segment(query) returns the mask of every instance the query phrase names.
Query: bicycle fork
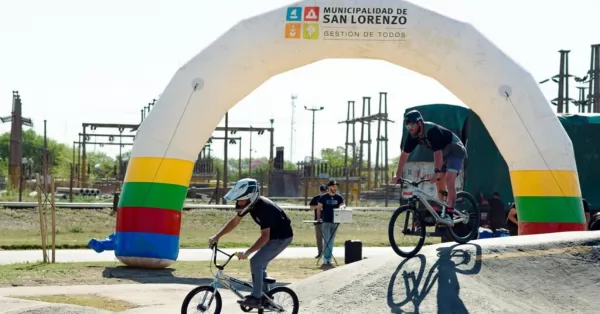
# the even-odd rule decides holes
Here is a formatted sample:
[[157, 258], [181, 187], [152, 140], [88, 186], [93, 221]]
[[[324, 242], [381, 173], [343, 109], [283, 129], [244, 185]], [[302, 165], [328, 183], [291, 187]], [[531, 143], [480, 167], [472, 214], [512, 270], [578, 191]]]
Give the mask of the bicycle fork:
[[206, 304], [207, 293], [205, 293], [198, 307], [202, 307], [205, 310], [209, 309], [214, 299], [214, 297], [217, 292], [218, 281], [216, 277], [216, 275], [214, 279], [213, 278], [213, 282], [210, 286], [213, 288], [213, 292], [211, 296], [209, 302], [208, 300], [208, 305], [204, 305]]

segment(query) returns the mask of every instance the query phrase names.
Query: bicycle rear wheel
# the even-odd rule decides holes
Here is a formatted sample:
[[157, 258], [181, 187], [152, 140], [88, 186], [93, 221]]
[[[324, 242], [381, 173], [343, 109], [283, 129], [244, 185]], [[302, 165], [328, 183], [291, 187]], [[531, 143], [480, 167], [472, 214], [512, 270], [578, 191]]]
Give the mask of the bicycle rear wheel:
[[[418, 254], [425, 241], [426, 231], [425, 221], [421, 213], [411, 205], [402, 205], [393, 214], [390, 220], [388, 230], [388, 235], [390, 244], [393, 250], [401, 257], [410, 258]], [[414, 247], [410, 247], [402, 246], [401, 242], [396, 241], [395, 235], [397, 230], [400, 235], [411, 237], [411, 241], [406, 244], [414, 244]], [[397, 221], [401, 225], [397, 226]]]
[[465, 244], [477, 237], [480, 225], [480, 211], [478, 207], [477, 202], [472, 195], [465, 191], [459, 191], [457, 195], [455, 203], [455, 211], [459, 211], [464, 214], [468, 214], [469, 218], [467, 224], [457, 223], [451, 228], [447, 228], [448, 234], [454, 241], [460, 244]]
[[[189, 313], [199, 313], [195, 311], [199, 311], [201, 313], [220, 314], [222, 307], [222, 299], [219, 292], [211, 286], [199, 286], [194, 289], [188, 293], [183, 302], [181, 309], [181, 314], [187, 314], [189, 306], [192, 305], [192, 308], [197, 310]], [[205, 304], [191, 303], [192, 299], [197, 295], [203, 292], [209, 293], [213, 294], [214, 298], [211, 302], [210, 300], [210, 296], [206, 297]], [[215, 306], [214, 310], [210, 311], [210, 306], [213, 302]], [[204, 297], [202, 294], [201, 296], [202, 300]]]
[[279, 298], [275, 298], [274, 295], [278, 293], [286, 294], [291, 298], [292, 304], [292, 309], [290, 310], [287, 309], [282, 311], [278, 311], [277, 309], [271, 308], [268, 305], [267, 308], [258, 310], [258, 314], [264, 314], [265, 309], [269, 312], [279, 313], [283, 313], [298, 314], [299, 312], [299, 301], [298, 297], [294, 291], [290, 288], [281, 286], [282, 287], [276, 287], [270, 290], [266, 294], [274, 301], [272, 302], [276, 303], [279, 307], [288, 308], [280, 303]]

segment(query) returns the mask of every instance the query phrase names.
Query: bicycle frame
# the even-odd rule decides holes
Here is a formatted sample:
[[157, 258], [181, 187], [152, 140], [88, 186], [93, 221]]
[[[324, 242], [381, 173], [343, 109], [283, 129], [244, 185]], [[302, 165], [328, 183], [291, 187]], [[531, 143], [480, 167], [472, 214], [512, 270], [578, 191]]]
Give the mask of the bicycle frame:
[[[218, 285], [221, 284], [225, 288], [231, 291], [240, 299], [244, 299], [244, 297], [239, 290], [233, 287], [233, 283], [241, 285], [250, 289], [253, 289], [253, 286], [250, 282], [244, 281], [228, 275], [224, 273], [224, 268], [231, 260], [237, 254], [228, 254], [222, 251], [217, 248], [216, 244], [214, 244], [213, 251], [213, 257], [211, 258], [218, 270], [214, 277], [211, 285], [216, 293], [218, 289]], [[268, 306], [274, 307], [271, 309], [282, 310], [281, 306], [275, 304], [271, 298], [266, 294], [266, 291], [270, 290], [270, 284], [263, 283], [263, 288], [262, 295], [265, 299]], [[222, 265], [218, 265], [216, 262], [216, 252], [220, 252], [228, 257], [227, 261]], [[206, 300], [206, 293], [202, 300], [202, 305]], [[212, 297], [208, 304], [209, 308], [213, 298]]]
[[[418, 187], [413, 185], [413, 200], [410, 200], [414, 203], [416, 203], [415, 197], [423, 203], [426, 208], [433, 216], [437, 223], [442, 223], [444, 224], [441, 218], [429, 203], [431, 201], [441, 206], [442, 208], [441, 215], [444, 216], [448, 205], [444, 202], [435, 198]], [[459, 215], [459, 218], [453, 218], [453, 224], [460, 223], [466, 223], [468, 220], [468, 216], [463, 215], [460, 211], [455, 211], [455, 215]]]

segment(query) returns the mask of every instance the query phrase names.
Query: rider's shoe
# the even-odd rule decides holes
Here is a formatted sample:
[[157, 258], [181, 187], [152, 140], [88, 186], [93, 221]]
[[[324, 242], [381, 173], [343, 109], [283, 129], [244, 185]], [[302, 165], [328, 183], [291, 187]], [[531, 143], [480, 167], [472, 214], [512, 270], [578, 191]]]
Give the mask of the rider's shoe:
[[262, 306], [262, 299], [258, 298], [253, 297], [255, 296], [249, 295], [242, 300], [238, 300], [237, 303], [243, 306], [249, 307], [252, 308], [261, 308]]
[[452, 208], [447, 208], [446, 211], [446, 215], [443, 217], [441, 219], [444, 224], [450, 227], [453, 227], [454, 225], [453, 217], [454, 215], [454, 209]]

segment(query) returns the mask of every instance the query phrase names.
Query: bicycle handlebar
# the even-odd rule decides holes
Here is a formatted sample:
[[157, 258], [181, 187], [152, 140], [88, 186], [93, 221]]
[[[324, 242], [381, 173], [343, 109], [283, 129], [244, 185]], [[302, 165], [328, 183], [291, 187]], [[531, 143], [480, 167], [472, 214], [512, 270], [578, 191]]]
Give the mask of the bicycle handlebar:
[[[415, 181], [411, 181], [403, 178], [399, 178], [401, 182], [406, 183], [413, 186], [417, 187], [419, 185], [424, 182], [429, 181], [429, 179], [423, 178], [421, 180]], [[437, 181], [441, 180], [439, 179], [441, 178], [437, 178]]]
[[[231, 260], [233, 257], [237, 256], [237, 253], [229, 254], [219, 249], [218, 248], [217, 242], [216, 242], [212, 244], [210, 248], [213, 252], [213, 262], [216, 267], [220, 269], [224, 268]], [[219, 252], [227, 256], [229, 257], [225, 263], [226, 264], [221, 265], [217, 264], [217, 252]]]

